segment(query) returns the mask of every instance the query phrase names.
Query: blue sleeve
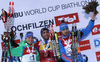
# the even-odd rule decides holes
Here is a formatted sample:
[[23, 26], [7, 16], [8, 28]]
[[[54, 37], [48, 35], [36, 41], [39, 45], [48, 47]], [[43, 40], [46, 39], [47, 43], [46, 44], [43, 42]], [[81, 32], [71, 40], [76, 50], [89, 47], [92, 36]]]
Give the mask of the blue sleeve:
[[90, 21], [87, 27], [86, 28], [81, 30], [81, 31], [83, 34], [81, 38], [81, 40], [85, 38], [91, 31], [94, 25], [94, 22], [90, 20]]
[[23, 45], [22, 55], [20, 56], [24, 56], [23, 55], [25, 48]]
[[[62, 56], [63, 53], [67, 58], [68, 58], [66, 54], [66, 52], [62, 44], [61, 40], [58, 41], [59, 47], [59, 51], [60, 49], [61, 58], [66, 62], [71, 62], [67, 60]], [[70, 58], [69, 57], [69, 59], [70, 59]]]

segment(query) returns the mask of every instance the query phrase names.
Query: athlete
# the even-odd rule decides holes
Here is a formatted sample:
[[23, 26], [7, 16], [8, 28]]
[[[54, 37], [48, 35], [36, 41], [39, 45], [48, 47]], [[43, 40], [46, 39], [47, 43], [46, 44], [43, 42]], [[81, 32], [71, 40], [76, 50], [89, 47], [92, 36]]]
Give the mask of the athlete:
[[49, 37], [50, 37], [49, 30], [46, 28], [42, 28], [41, 31], [41, 38], [39, 42], [38, 40], [37, 44], [36, 42], [34, 46], [39, 48], [40, 62], [55, 62], [53, 53], [51, 41]]
[[39, 53], [37, 49], [35, 47], [34, 49], [33, 37], [33, 33], [31, 32], [27, 32], [25, 36], [25, 41], [21, 41], [19, 44], [19, 46], [13, 49], [11, 49], [11, 56], [21, 57], [21, 60], [19, 61], [24, 62], [38, 62], [39, 60]]
[[[72, 34], [69, 30], [69, 28], [67, 24], [66, 23], [62, 23], [60, 26], [61, 39], [60, 37], [59, 41], [59, 45], [61, 57], [65, 62], [72, 62], [73, 61], [72, 58], [72, 47], [71, 49], [72, 43]], [[95, 15], [95, 11], [94, 13], [93, 11], [91, 19], [88, 25], [85, 29], [83, 29], [80, 31], [81, 37], [80, 39], [82, 40], [83, 39], [90, 33], [94, 25], [94, 18], [96, 17], [97, 13]], [[85, 60], [87, 59], [83, 59], [82, 54], [80, 57], [81, 62], [87, 61]]]

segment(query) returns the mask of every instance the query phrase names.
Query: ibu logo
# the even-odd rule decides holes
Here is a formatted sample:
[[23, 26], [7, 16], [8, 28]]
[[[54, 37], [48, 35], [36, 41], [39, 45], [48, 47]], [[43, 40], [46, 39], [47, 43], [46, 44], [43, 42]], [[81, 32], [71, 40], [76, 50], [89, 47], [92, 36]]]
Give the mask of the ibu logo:
[[96, 39], [94, 39], [95, 48], [96, 47], [100, 47], [100, 38]]

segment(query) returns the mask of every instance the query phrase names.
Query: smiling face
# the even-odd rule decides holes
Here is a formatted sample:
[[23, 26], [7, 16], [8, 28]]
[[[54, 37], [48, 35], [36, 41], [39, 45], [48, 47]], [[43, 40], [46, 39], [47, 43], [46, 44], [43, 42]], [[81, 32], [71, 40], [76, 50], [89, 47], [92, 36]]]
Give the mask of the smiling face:
[[34, 37], [30, 36], [28, 37], [27, 37], [25, 41], [30, 45], [33, 43], [33, 38]]
[[65, 36], [67, 36], [69, 33], [69, 29], [67, 28], [65, 29], [63, 29], [61, 33]]
[[49, 32], [50, 31], [45, 30], [42, 32], [42, 38], [45, 40], [49, 40], [49, 35], [50, 37]]

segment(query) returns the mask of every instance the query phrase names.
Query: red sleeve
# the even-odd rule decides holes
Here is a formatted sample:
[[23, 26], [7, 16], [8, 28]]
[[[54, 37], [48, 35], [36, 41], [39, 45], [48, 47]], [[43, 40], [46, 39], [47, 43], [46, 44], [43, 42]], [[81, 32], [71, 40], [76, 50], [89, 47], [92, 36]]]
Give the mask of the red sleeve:
[[40, 42], [39, 40], [38, 42], [34, 44], [34, 47], [38, 47]]

